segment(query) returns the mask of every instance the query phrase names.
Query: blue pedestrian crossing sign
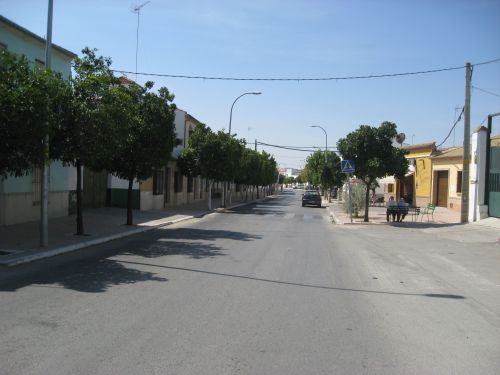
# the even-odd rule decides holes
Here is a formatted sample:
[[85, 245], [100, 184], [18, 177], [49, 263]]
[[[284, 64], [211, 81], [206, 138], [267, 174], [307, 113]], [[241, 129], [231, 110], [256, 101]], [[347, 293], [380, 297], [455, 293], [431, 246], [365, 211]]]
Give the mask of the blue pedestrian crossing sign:
[[351, 173], [355, 172], [355, 168], [354, 163], [352, 160], [341, 160], [341, 169], [342, 173]]

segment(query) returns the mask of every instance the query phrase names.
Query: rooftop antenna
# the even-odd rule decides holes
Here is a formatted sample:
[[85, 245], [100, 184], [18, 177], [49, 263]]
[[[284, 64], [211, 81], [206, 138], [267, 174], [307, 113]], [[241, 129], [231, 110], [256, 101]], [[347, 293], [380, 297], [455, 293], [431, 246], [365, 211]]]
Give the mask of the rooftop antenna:
[[149, 3], [151, 2], [148, 0], [140, 5], [136, 6], [133, 8], [133, 12], [137, 13], [137, 21], [136, 42], [136, 47], [135, 66], [135, 81], [137, 82], [138, 63], [138, 59], [139, 33], [139, 32], [140, 10]]

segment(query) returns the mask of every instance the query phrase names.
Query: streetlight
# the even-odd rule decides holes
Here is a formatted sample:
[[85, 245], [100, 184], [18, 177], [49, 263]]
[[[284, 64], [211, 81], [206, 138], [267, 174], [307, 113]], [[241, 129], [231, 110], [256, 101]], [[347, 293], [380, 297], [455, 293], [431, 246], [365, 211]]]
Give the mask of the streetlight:
[[310, 126], [314, 128], [318, 128], [322, 129], [325, 134], [325, 165], [326, 167], [327, 159], [327, 133], [325, 129], [323, 127], [315, 125]]
[[[229, 129], [228, 133], [231, 137], [231, 132], [232, 114], [233, 108], [236, 102], [242, 97], [246, 95], [261, 95], [261, 92], [246, 92], [237, 97], [232, 104], [230, 112]], [[223, 184], [223, 188], [224, 198], [222, 203], [224, 208], [225, 206], [226, 208], [226, 197], [227, 187], [226, 183]]]
[[259, 92], [248, 92], [242, 94], [235, 99], [231, 107], [230, 114], [229, 129], [229, 133], [231, 136], [231, 132], [232, 114], [233, 108], [236, 102], [242, 97], [246, 95], [260, 95], [263, 93]]

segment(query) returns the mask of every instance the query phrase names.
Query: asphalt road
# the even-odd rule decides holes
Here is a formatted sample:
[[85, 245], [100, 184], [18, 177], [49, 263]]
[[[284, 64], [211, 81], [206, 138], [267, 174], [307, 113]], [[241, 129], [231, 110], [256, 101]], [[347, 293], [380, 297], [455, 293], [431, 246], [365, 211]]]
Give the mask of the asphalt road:
[[301, 207], [299, 194], [286, 192], [277, 198], [224, 213], [219, 213], [70, 254], [11, 269], [0, 269], [0, 374], [391, 374], [499, 374], [500, 365], [500, 258], [497, 245], [488, 243], [465, 243], [414, 229], [386, 226], [336, 226], [331, 223], [325, 208]]

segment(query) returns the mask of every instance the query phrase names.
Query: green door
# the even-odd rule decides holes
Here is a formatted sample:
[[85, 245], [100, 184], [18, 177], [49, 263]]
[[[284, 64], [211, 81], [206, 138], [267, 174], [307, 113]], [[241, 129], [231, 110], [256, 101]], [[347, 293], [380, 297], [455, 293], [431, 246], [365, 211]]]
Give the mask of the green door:
[[107, 181], [107, 175], [106, 171], [98, 172], [94, 172], [88, 169], [89, 168], [84, 168], [83, 175], [83, 208], [95, 208], [104, 207], [106, 203]]
[[500, 147], [492, 145], [491, 149], [490, 158], [489, 183], [488, 190], [489, 188], [488, 202], [489, 216], [500, 218]]

